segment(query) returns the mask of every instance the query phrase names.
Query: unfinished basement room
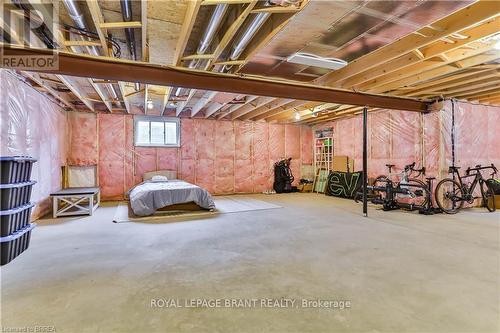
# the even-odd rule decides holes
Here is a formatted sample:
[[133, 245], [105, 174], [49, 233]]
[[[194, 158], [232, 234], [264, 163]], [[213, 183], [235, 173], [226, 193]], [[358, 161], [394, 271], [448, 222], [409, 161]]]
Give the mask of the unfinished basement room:
[[496, 0], [2, 0], [0, 59], [0, 211], [1, 226], [0, 320], [1, 332], [147, 332], [405, 333], [500, 333], [500, 5]]

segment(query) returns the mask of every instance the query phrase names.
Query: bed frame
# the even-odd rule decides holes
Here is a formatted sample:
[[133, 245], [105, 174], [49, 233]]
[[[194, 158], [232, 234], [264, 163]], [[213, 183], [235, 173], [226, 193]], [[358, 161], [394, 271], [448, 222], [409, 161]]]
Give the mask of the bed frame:
[[[172, 205], [158, 209], [158, 211], [192, 211], [207, 210], [190, 201], [189, 203], [185, 203]], [[177, 175], [176, 171], [166, 170], [159, 170], [157, 171], [147, 172], [143, 174], [143, 180], [150, 180], [154, 176], [165, 176], [169, 179], [177, 179]]]

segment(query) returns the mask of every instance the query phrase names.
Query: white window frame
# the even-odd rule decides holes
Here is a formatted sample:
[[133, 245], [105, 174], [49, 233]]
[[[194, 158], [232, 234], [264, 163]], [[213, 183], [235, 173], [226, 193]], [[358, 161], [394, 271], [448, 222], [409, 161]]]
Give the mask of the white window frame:
[[[180, 118], [170, 117], [146, 116], [134, 116], [134, 146], [143, 147], [180, 147]], [[138, 143], [138, 135], [137, 126], [140, 121], [154, 122], [171, 123], [176, 123], [176, 144], [169, 144], [147, 143]], [[151, 124], [150, 126], [150, 142], [151, 140]]]

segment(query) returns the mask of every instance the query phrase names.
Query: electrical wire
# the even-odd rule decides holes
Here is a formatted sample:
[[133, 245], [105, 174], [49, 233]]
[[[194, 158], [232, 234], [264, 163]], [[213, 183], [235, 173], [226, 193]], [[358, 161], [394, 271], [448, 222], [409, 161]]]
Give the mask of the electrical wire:
[[[60, 23], [60, 25], [65, 28], [63, 30], [68, 32], [72, 32], [85, 37], [96, 40], [99, 40], [99, 36], [97, 33], [84, 29], [79, 28], [65, 23]], [[120, 40], [116, 38], [108, 36], [105, 36], [105, 39], [111, 43], [114, 57], [121, 58], [121, 48], [118, 42]]]

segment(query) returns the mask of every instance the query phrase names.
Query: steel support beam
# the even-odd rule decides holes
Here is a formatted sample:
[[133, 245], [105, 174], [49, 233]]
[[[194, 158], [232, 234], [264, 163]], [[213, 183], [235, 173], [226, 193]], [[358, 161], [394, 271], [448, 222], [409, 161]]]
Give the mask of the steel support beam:
[[[280, 81], [257, 77], [244, 77], [240, 75], [213, 73], [170, 66], [163, 66], [117, 59], [73, 54], [64, 52], [58, 52], [58, 68], [54, 69], [36, 68], [30, 70], [34, 71], [55, 74], [123, 81], [138, 82], [145, 84], [182, 87], [194, 89], [212, 90], [232, 93], [254, 95], [343, 104], [422, 112], [427, 112], [429, 103], [406, 98], [360, 93], [338, 89], [305, 84], [293, 81]], [[53, 54], [51, 50], [3, 46], [3, 60], [0, 66], [6, 66], [5, 58], [11, 56], [28, 56], [33, 57]]]

